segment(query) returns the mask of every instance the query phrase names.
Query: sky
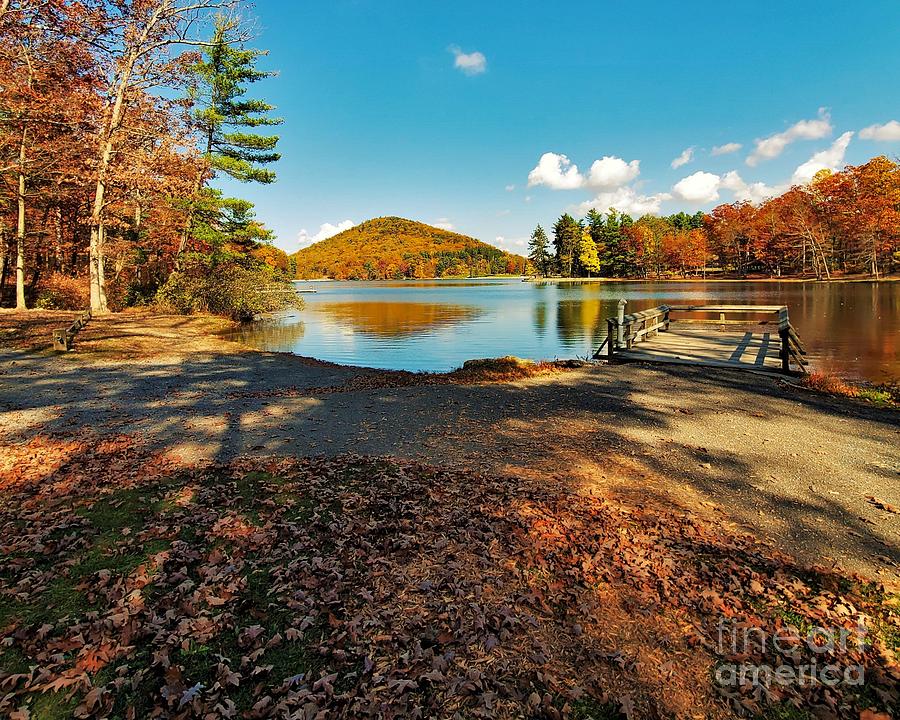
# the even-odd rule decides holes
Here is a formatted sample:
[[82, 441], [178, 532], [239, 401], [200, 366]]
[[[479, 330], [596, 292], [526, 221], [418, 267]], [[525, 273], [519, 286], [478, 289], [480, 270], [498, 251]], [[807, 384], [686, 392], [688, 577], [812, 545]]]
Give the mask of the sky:
[[279, 75], [255, 85], [250, 93], [274, 104], [281, 118], [277, 183], [266, 187], [218, 181], [227, 192], [255, 201], [259, 219], [275, 231], [278, 246], [290, 252], [372, 217], [395, 215], [446, 227], [521, 254], [536, 223], [548, 228], [563, 211], [581, 217], [592, 207], [642, 214], [705, 210], [732, 200], [757, 201], [810, 178], [817, 170], [861, 163], [876, 155], [900, 156], [900, 0], [789, 2], [654, 2], [485, 0], [297, 0], [259, 0], [251, 10], [259, 30], [253, 46], [270, 51], [259, 65]]

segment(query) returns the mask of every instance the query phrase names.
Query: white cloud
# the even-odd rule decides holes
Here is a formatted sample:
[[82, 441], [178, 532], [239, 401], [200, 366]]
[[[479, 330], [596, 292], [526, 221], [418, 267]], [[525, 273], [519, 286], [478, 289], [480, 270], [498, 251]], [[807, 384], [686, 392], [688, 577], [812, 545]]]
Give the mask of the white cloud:
[[702, 171], [698, 171], [684, 178], [673, 186], [673, 192], [674, 196], [686, 202], [702, 204], [712, 202], [719, 198], [718, 190], [722, 180], [718, 175]]
[[527, 238], [508, 238], [498, 235], [495, 239], [494, 245], [509, 252], [521, 254], [527, 243]]
[[584, 181], [576, 165], [571, 162], [567, 156], [550, 152], [542, 154], [537, 166], [528, 174], [528, 186], [545, 185], [553, 189], [573, 189], [581, 187]]
[[593, 187], [608, 189], [620, 187], [634, 180], [640, 174], [640, 160], [635, 160], [627, 162], [620, 158], [612, 156], [605, 156], [592, 164], [587, 180], [587, 184]]
[[629, 186], [606, 192], [602, 192], [592, 199], [579, 204], [571, 209], [579, 215], [584, 215], [591, 209], [595, 209], [601, 212], [605, 212], [612, 208], [636, 217], [646, 214], [659, 214], [661, 203], [672, 198], [669, 193], [659, 193], [651, 195], [638, 194], [634, 188]]
[[835, 171], [844, 165], [844, 157], [848, 146], [855, 132], [849, 131], [844, 133], [833, 142], [831, 146], [815, 154], [806, 162], [802, 164], [796, 169], [791, 181], [796, 184], [804, 184], [809, 182], [819, 170], [826, 169]]
[[347, 219], [336, 224], [324, 223], [320, 226], [319, 231], [311, 236], [306, 229], [301, 229], [297, 236], [297, 249], [303, 248], [331, 237], [352, 227], [356, 224], [354, 221]]
[[467, 75], [471, 76], [481, 74], [486, 71], [487, 61], [485, 55], [477, 50], [470, 53], [465, 53], [457, 46], [452, 46], [448, 49], [454, 54], [454, 67]]
[[713, 147], [711, 151], [711, 155], [716, 156], [724, 155], [734, 153], [738, 151], [743, 147], [742, 144], [735, 142], [730, 142], [722, 145]]
[[671, 168], [676, 169], [691, 162], [693, 159], [695, 147], [693, 146], [687, 148], [677, 157], [671, 162]]
[[449, 231], [453, 231], [455, 227], [451, 221], [447, 218], [439, 218], [430, 224], [433, 226], [441, 229]]
[[781, 194], [788, 189], [788, 185], [769, 186], [762, 182], [746, 183], [736, 171], [730, 171], [721, 178], [721, 187], [732, 191], [735, 201], [747, 201], [758, 204], [770, 198]]
[[859, 135], [861, 139], [880, 141], [900, 141], [900, 123], [896, 120], [892, 120], [880, 125], [875, 124], [860, 130]]
[[528, 175], [528, 186], [544, 185], [556, 190], [575, 189], [585, 186], [607, 190], [620, 187], [635, 179], [640, 174], [640, 161], [634, 160], [629, 162], [614, 156], [605, 156], [593, 163], [587, 176], [583, 176], [576, 165], [565, 155], [548, 152], [542, 155], [537, 165]]
[[514, 191], [516, 187], [514, 184], [510, 184], [505, 186], [505, 191], [510, 192]]
[[754, 166], [762, 160], [772, 159], [779, 156], [789, 144], [797, 140], [812, 140], [827, 137], [832, 131], [832, 127], [829, 114], [825, 108], [820, 108], [817, 119], [799, 121], [784, 131], [755, 141], [755, 149], [746, 161], [748, 165]]

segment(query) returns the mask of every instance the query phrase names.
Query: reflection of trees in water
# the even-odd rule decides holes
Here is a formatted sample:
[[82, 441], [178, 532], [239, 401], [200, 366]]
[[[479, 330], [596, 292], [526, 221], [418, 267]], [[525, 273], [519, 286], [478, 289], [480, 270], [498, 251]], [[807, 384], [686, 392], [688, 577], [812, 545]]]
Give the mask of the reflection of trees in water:
[[[849, 282], [815, 283], [712, 283], [662, 284], [627, 288], [640, 297], [630, 298], [627, 313], [662, 303], [673, 305], [708, 304], [747, 305], [788, 305], [792, 324], [796, 327], [809, 351], [813, 368], [838, 374], [878, 381], [897, 381], [900, 377], [900, 283]], [[770, 319], [769, 332], [775, 332], [774, 321]], [[615, 315], [615, 306], [610, 306], [607, 315]], [[765, 331], [765, 326], [756, 325], [755, 331]]]
[[533, 319], [535, 332], [537, 336], [543, 338], [546, 330], [547, 312], [546, 303], [542, 301], [538, 301], [533, 306]]
[[304, 336], [305, 330], [304, 323], [298, 318], [292, 316], [285, 318], [265, 318], [242, 327], [234, 334], [233, 338], [251, 345], [273, 351], [292, 351]]
[[483, 314], [483, 310], [475, 306], [431, 303], [368, 301], [370, 302], [318, 303], [309, 307], [328, 316], [329, 318], [358, 332], [384, 337], [392, 337], [410, 335], [440, 327], [448, 326], [474, 319]]
[[557, 331], [560, 342], [567, 347], [582, 347], [586, 339], [590, 339], [591, 344], [599, 344], [598, 340], [605, 335], [605, 320], [610, 315], [609, 303], [597, 298], [584, 297], [577, 300], [560, 300], [557, 305]]
[[900, 286], [896, 283], [874, 283], [811, 283], [801, 285], [799, 289], [785, 293], [784, 304], [788, 305], [792, 322], [798, 329], [813, 358], [813, 367], [847, 375], [856, 375], [876, 381], [899, 381], [900, 377]]

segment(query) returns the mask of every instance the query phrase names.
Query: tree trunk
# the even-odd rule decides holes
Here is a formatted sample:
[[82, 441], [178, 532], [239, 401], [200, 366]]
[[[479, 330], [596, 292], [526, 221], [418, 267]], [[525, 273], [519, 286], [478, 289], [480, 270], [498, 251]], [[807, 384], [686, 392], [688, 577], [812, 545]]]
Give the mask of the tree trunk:
[[[198, 199], [200, 191], [203, 185], [202, 171], [198, 171], [198, 176], [192, 188], [192, 195], [190, 199], [188, 209], [177, 252], [175, 258], [175, 270], [179, 272], [182, 268], [183, 255], [186, 250], [189, 238], [195, 212], [194, 202]], [[208, 158], [211, 151], [211, 139], [210, 137], [207, 154]]]
[[[123, 122], [125, 97], [138, 56], [137, 51], [132, 51], [127, 58], [115, 88], [115, 96], [104, 131], [97, 171], [97, 179], [90, 219], [89, 263], [90, 275], [90, 299], [92, 312], [96, 314], [104, 314], [108, 312], [105, 294], [102, 252], [103, 232], [103, 213], [107, 180], [114, 148], [114, 137]], [[146, 39], [149, 26], [144, 28], [138, 46]]]
[[879, 278], [878, 253], [877, 239], [873, 233], [872, 240], [872, 274], [877, 281]]
[[17, 249], [16, 256], [16, 310], [26, 310], [24, 273], [25, 257], [26, 217], [25, 194], [26, 186], [25, 171], [27, 126], [22, 133], [19, 156], [18, 189]]
[[63, 263], [64, 261], [62, 247], [63, 224], [62, 217], [62, 208], [60, 204], [57, 204], [54, 212], [54, 259], [55, 269], [61, 273], [63, 270]]
[[7, 245], [6, 230], [4, 226], [0, 225], [0, 304], [1, 306], [5, 296], [5, 292], [7, 271]]
[[102, 292], [101, 284], [101, 274], [100, 267], [102, 262], [99, 237], [100, 233], [100, 225], [96, 226], [92, 225], [90, 231], [89, 257], [90, 309], [95, 314], [103, 314], [108, 312], [105, 303]]

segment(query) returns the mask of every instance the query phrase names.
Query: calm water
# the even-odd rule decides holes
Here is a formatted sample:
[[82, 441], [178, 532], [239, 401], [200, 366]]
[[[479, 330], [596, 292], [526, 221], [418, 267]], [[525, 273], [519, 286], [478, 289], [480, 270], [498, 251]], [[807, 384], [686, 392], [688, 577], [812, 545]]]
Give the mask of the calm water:
[[785, 304], [808, 349], [813, 368], [877, 382], [900, 380], [900, 283], [631, 283], [535, 284], [512, 280], [468, 280], [464, 281], [360, 282], [297, 283], [318, 292], [303, 295], [306, 303], [304, 310], [254, 322], [236, 334], [240, 339], [261, 349], [289, 352], [340, 363], [395, 369], [445, 371], [460, 366], [466, 359], [510, 355], [536, 359], [589, 357], [605, 336], [605, 318], [615, 314], [617, 299], [626, 298], [628, 313], [662, 304]]

